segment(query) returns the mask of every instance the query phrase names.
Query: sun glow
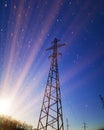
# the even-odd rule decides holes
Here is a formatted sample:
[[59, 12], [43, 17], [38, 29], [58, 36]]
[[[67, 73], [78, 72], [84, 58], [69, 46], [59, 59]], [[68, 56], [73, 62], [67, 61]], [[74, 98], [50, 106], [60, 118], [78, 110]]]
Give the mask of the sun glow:
[[0, 99], [0, 114], [1, 114], [5, 115], [9, 113], [10, 105], [10, 101], [7, 99]]

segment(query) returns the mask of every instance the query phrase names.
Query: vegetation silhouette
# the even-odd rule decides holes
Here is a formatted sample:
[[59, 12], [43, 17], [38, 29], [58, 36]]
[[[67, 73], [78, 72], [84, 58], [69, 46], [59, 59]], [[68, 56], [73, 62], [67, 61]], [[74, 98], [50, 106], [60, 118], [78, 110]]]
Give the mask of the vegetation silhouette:
[[23, 123], [14, 119], [13, 119], [9, 116], [5, 116], [1, 115], [3, 116], [0, 115], [0, 130], [32, 130], [32, 126], [31, 125], [27, 125], [25, 122]]

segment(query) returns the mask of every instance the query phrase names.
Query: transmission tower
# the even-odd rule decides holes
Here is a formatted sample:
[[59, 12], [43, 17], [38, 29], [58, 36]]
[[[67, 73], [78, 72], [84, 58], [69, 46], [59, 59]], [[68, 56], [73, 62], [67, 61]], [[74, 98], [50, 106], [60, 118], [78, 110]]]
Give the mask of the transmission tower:
[[104, 97], [103, 99], [102, 95], [99, 95], [101, 101], [103, 106], [103, 110], [104, 108]]
[[86, 130], [87, 127], [85, 122], [84, 121], [83, 126], [84, 130]]
[[68, 119], [66, 119], [66, 124], [67, 130], [69, 130], [69, 126]]
[[53, 50], [53, 52], [49, 58], [52, 58], [49, 72], [46, 86], [43, 99], [42, 105], [40, 113], [40, 115], [37, 128], [39, 130], [64, 130], [63, 120], [62, 107], [61, 99], [60, 84], [59, 80], [58, 63], [58, 55], [61, 55], [61, 53], [58, 53], [57, 50], [60, 46], [61, 47], [65, 45], [66, 44], [58, 44], [59, 39], [55, 38], [52, 43], [54, 45], [47, 49], [46, 50], [46, 51], [51, 50]]

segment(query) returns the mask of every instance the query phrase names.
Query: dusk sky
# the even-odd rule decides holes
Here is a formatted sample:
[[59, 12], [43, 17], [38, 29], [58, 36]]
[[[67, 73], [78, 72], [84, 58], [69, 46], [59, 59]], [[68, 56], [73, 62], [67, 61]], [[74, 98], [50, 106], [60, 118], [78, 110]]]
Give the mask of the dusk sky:
[[38, 123], [41, 106], [51, 61], [48, 57], [52, 52], [50, 51], [46, 52], [45, 50], [53, 44], [51, 43], [55, 37], [61, 40], [59, 43], [66, 43], [66, 46], [59, 48], [59, 52], [62, 52], [62, 56], [58, 57], [59, 72], [61, 88], [62, 103], [64, 122], [64, 126], [65, 130], [66, 130], [66, 119], [68, 119], [69, 125], [69, 130], [83, 130], [83, 123], [85, 122], [87, 126], [87, 130], [96, 130], [99, 128], [104, 127], [104, 111], [103, 104], [98, 96], [101, 95], [104, 99], [104, 0], [0, 0], [0, 108], [0, 114], [8, 115], [16, 119], [27, 123], [32, 125], [36, 128]]

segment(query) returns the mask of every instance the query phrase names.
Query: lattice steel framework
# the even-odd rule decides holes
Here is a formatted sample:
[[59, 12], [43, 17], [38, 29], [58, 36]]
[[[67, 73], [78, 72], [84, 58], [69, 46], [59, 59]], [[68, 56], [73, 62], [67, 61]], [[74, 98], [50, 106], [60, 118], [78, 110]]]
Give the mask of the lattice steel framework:
[[61, 47], [65, 45], [66, 44], [58, 44], [58, 40], [59, 41], [56, 37], [53, 42], [52, 41], [53, 44], [54, 45], [49, 48], [45, 50], [49, 51], [47, 50], [53, 50], [53, 52], [51, 56], [49, 56], [49, 58], [51, 57], [52, 59], [49, 72], [46, 86], [42, 105], [39, 119], [37, 129], [39, 130], [43, 129], [41, 130], [64, 130], [63, 120], [62, 107], [61, 98], [60, 85], [59, 76], [58, 67], [58, 63], [57, 59], [58, 55], [60, 55], [62, 54], [57, 52], [58, 47]]

